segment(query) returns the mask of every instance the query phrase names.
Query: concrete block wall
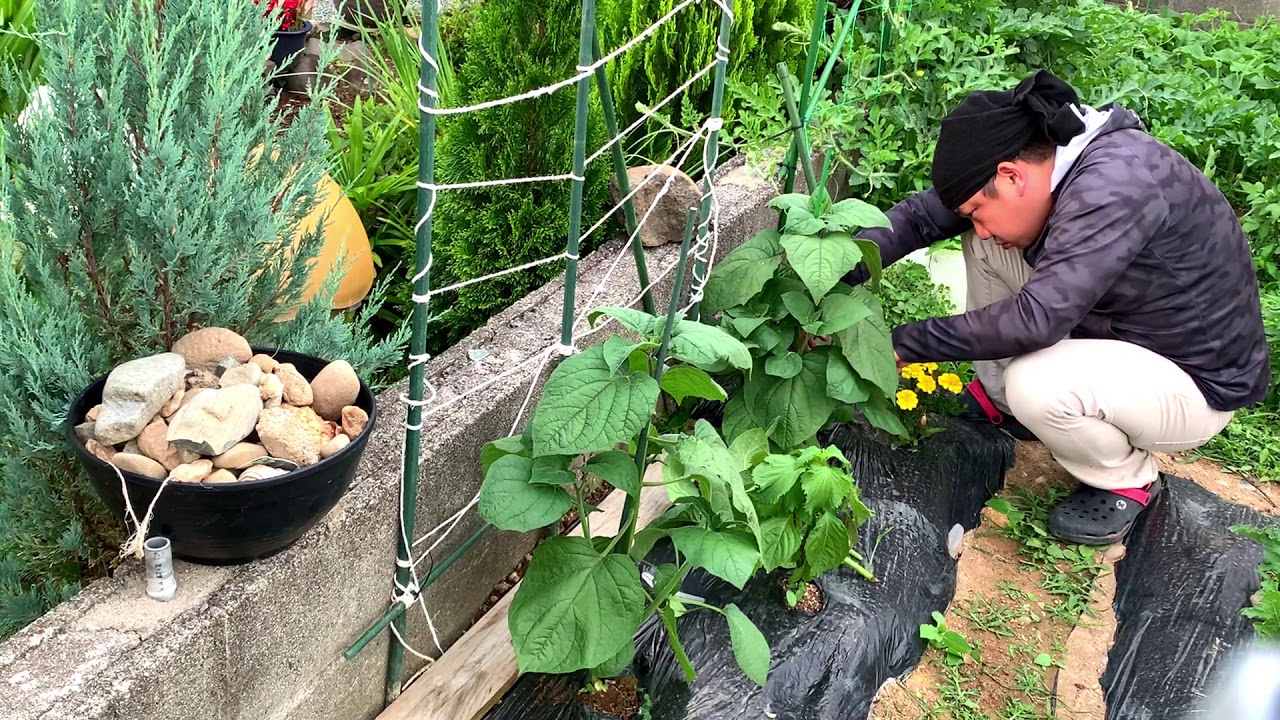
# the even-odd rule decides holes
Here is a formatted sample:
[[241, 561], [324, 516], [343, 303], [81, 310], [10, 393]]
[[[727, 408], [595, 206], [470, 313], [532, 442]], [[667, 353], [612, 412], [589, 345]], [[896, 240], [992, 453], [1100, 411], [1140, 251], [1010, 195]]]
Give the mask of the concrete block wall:
[[[294, 545], [274, 557], [232, 568], [177, 564], [178, 596], [171, 604], [149, 600], [138, 563], [130, 563], [114, 578], [93, 581], [83, 592], [0, 645], [0, 719], [19, 720], [356, 720], [375, 717], [382, 708], [389, 636], [386, 631], [352, 662], [341, 653], [389, 606], [394, 560], [404, 413], [397, 386], [378, 396], [380, 422], [370, 440], [354, 485], [332, 512]], [[418, 535], [437, 524], [467, 503], [481, 484], [478, 451], [486, 441], [506, 435], [533, 379], [536, 364], [428, 419], [421, 443], [423, 479], [418, 501]], [[428, 375], [442, 402], [524, 361], [558, 340], [563, 286], [557, 280], [537, 290], [428, 365]], [[445, 646], [460, 637], [493, 588], [532, 546], [535, 537], [493, 530], [427, 591], [428, 605]], [[779, 189], [746, 166], [721, 173], [716, 192], [721, 205], [719, 256], [777, 219], [766, 203]], [[640, 291], [629, 249], [615, 239], [582, 261], [577, 305], [580, 313], [618, 255], [624, 255], [593, 305], [628, 304]], [[422, 652], [434, 651], [420, 607], [409, 611], [408, 641]], [[670, 245], [647, 251], [651, 278], [674, 266], [679, 247]], [[438, 560], [463, 541], [480, 522], [473, 512], [435, 555]], [[660, 307], [671, 292], [670, 278], [655, 290]], [[409, 656], [406, 678], [425, 663]], [[472, 362], [468, 350], [487, 349], [484, 360]], [[600, 342], [610, 333], [605, 330], [588, 341]]]

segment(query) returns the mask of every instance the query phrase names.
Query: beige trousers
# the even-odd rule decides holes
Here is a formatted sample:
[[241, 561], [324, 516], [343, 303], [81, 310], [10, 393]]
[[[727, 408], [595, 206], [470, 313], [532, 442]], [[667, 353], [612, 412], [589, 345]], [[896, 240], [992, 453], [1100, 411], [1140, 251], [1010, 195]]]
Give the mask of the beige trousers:
[[[1175, 452], [1197, 448], [1219, 433], [1232, 418], [1232, 413], [1211, 409], [1190, 376], [1165, 357], [1131, 343], [1112, 340], [1066, 339], [1052, 346], [1017, 358], [975, 363], [975, 372], [995, 405], [1010, 413], [1035, 434], [1068, 472], [1085, 484], [1104, 489], [1140, 488], [1157, 479], [1158, 471], [1152, 452]], [[1019, 250], [1005, 250], [970, 233], [963, 238], [969, 309], [980, 308], [1016, 294], [1033, 272]]]

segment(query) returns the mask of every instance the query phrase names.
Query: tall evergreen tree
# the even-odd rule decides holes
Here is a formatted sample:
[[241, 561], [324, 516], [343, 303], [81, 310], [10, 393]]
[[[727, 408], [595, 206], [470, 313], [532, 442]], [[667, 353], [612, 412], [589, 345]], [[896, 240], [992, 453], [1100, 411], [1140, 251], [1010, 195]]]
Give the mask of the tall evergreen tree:
[[263, 77], [275, 23], [253, 0], [42, 0], [39, 18], [48, 102], [32, 107], [26, 122], [6, 128], [7, 187], [0, 250], [0, 558], [0, 637], [77, 591], [85, 575], [108, 570], [120, 535], [72, 461], [62, 431], [69, 402], [92, 378], [129, 359], [163, 351], [192, 328], [214, 325], [236, 329], [253, 343], [348, 359], [364, 377], [400, 359], [405, 335], [374, 343], [363, 324], [333, 317], [329, 309], [336, 277], [287, 324], [275, 321], [283, 309], [299, 306], [323, 237], [314, 231], [293, 247], [295, 225], [314, 208], [316, 187], [327, 165], [325, 86], [289, 120], [279, 112]]

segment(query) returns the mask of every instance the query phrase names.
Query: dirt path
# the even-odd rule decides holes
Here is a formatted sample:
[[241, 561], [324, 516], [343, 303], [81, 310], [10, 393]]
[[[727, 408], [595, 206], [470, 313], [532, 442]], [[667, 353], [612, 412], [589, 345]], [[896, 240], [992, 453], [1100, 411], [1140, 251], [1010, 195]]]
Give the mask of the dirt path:
[[[1043, 517], [1054, 498], [1073, 488], [1073, 481], [1040, 444], [1017, 443], [1017, 463], [998, 498], [1008, 501], [1016, 509], [1007, 516], [986, 508], [981, 526], [968, 534], [959, 563], [956, 596], [944, 617], [946, 629], [960, 633], [978, 652], [961, 664], [947, 664], [948, 653], [930, 647], [916, 670], [902, 682], [888, 684], [879, 695], [870, 720], [912, 720], [930, 718], [957, 720], [1032, 720], [1050, 718], [1069, 720], [1105, 720], [1105, 705], [1100, 682], [1117, 625], [1112, 607], [1115, 592], [1114, 563], [1124, 556], [1124, 546], [1062, 553], [1036, 530], [1035, 516]], [[1272, 514], [1280, 514], [1280, 488], [1261, 486], [1225, 473], [1210, 461], [1161, 457], [1161, 470], [1195, 481], [1228, 500]]]

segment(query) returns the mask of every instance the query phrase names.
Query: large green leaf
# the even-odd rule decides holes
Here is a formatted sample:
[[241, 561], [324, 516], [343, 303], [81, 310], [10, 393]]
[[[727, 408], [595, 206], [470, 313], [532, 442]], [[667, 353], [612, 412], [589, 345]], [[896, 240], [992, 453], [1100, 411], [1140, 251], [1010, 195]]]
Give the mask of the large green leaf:
[[486, 474], [494, 462], [502, 457], [512, 454], [527, 455], [530, 448], [525, 447], [522, 434], [493, 440], [486, 444], [481, 451], [481, 461], [483, 470]]
[[795, 563], [797, 554], [801, 547], [803, 536], [792, 515], [788, 514], [784, 516], [770, 518], [762, 523], [762, 539], [761, 550], [763, 570], [770, 572], [779, 567], [791, 567]]
[[801, 235], [784, 235], [780, 242], [786, 251], [788, 262], [805, 284], [815, 302], [820, 301], [836, 284], [846, 274], [862, 260], [861, 250], [849, 235], [840, 233], [821, 237]]
[[752, 479], [762, 500], [767, 503], [776, 503], [794, 486], [800, 475], [800, 465], [792, 455], [774, 454], [768, 456], [753, 469]]
[[615, 374], [608, 368], [602, 345], [594, 345], [579, 354], [566, 358], [549, 377], [532, 420], [534, 455], [574, 455], [611, 449], [618, 443], [630, 440], [651, 416], [659, 395], [658, 383], [647, 374], [633, 372]]
[[782, 249], [779, 243], [779, 233], [774, 230], [766, 230], [752, 237], [730, 253], [715, 266], [707, 282], [701, 307], [704, 312], [710, 314], [743, 304], [758, 293], [780, 265], [782, 258]]
[[575, 482], [576, 476], [568, 470], [571, 462], [577, 456], [559, 455], [538, 457], [534, 459], [530, 481], [532, 484], [558, 486]]
[[[751, 364], [751, 355], [746, 346], [740, 341], [721, 328], [686, 319], [676, 319], [673, 325], [670, 344], [668, 350], [669, 356], [706, 369], [712, 369], [726, 362], [739, 369], [749, 368]], [[657, 317], [636, 309], [617, 307], [604, 307], [592, 312], [589, 317], [593, 323], [601, 315], [612, 317], [625, 327], [655, 342], [660, 341], [665, 325], [665, 317]]]
[[750, 410], [746, 405], [743, 395], [740, 391], [728, 400], [725, 406], [722, 427], [723, 437], [732, 442], [750, 429], [759, 427], [759, 424], [751, 414]]
[[638, 497], [641, 491], [641, 482], [638, 469], [634, 459], [627, 453], [617, 450], [611, 450], [593, 456], [584, 467], [585, 472], [598, 476], [614, 487], [630, 495]]
[[765, 361], [764, 370], [768, 375], [782, 379], [792, 378], [799, 374], [803, 368], [803, 361], [800, 355], [792, 351], [788, 351], [783, 354], [770, 355]]
[[819, 319], [817, 307], [812, 299], [805, 292], [785, 292], [781, 297], [781, 301], [789, 313], [802, 325], [809, 325]]
[[856, 198], [851, 198], [835, 203], [824, 216], [828, 229], [852, 232], [856, 229], [877, 228], [891, 228], [892, 224], [884, 213], [874, 206]]
[[796, 376], [786, 379], [778, 379], [765, 373], [761, 362], [743, 389], [744, 402], [758, 424], [766, 426], [777, 421], [770, 437], [784, 448], [797, 447], [816, 433], [828, 420], [837, 403], [826, 393], [827, 381], [826, 375], [827, 353], [812, 352], [803, 356], [803, 367]]
[[753, 539], [745, 534], [729, 531], [718, 532], [694, 526], [672, 529], [669, 534], [677, 549], [688, 558], [689, 562], [742, 589], [755, 571], [760, 559], [760, 554]]
[[616, 373], [622, 367], [629, 364], [629, 358], [638, 350], [646, 350], [657, 346], [655, 342], [645, 341], [634, 343], [620, 336], [610, 336], [603, 344], [603, 351], [605, 360], [611, 372]]
[[806, 512], [812, 514], [825, 510], [833, 510], [841, 505], [852, 490], [852, 479], [846, 472], [823, 463], [811, 465], [806, 469], [801, 479], [802, 486], [806, 496]]
[[748, 338], [756, 329], [769, 320], [769, 317], [750, 315], [741, 316], [730, 318], [729, 322], [740, 338]]
[[744, 472], [753, 467], [769, 454], [769, 446], [767, 436], [763, 428], [752, 428], [732, 439], [728, 449], [737, 464], [737, 469]]
[[867, 266], [872, 288], [878, 290], [882, 274], [882, 260], [879, 246], [874, 242], [867, 240], [857, 240], [855, 241], [861, 250], [863, 255], [863, 263]]
[[873, 315], [874, 311], [862, 295], [852, 295], [840, 293], [835, 293], [824, 297], [820, 307], [821, 313], [821, 323], [816, 334], [827, 335], [837, 333]]
[[481, 517], [500, 529], [525, 532], [537, 529], [555, 522], [572, 506], [572, 499], [563, 489], [550, 485], [535, 485], [530, 483], [533, 470], [534, 460], [516, 455], [508, 455], [494, 461], [482, 484], [478, 507]]
[[600, 666], [618, 655], [631, 640], [642, 619], [646, 600], [636, 565], [623, 554], [599, 555], [589, 539], [580, 537], [553, 537], [544, 542], [537, 550], [510, 606], [509, 626], [521, 672], [564, 673]]
[[770, 649], [764, 636], [753, 622], [734, 604], [728, 604], [724, 609], [730, 632], [730, 638], [736, 661], [745, 674], [758, 685], [763, 687], [766, 683], [771, 660]]
[[840, 565], [849, 554], [851, 548], [848, 534], [844, 525], [835, 514], [828, 512], [820, 516], [810, 533], [805, 543], [805, 561], [814, 576]]
[[[873, 384], [886, 394], [894, 394], [898, 385], [898, 375], [891, 336], [877, 304], [872, 305], [872, 314], [837, 334], [844, 355], [856, 373]], [[869, 293], [862, 287], [854, 289], [853, 297], [860, 295], [869, 298]], [[876, 302], [872, 297], [868, 304]]]
[[710, 377], [707, 372], [699, 368], [681, 365], [669, 368], [664, 371], [660, 383], [661, 389], [671, 395], [677, 403], [682, 403], [686, 397], [694, 397], [720, 401], [727, 400], [727, 395], [724, 389]]
[[827, 392], [832, 398], [845, 403], [854, 404], [861, 403], [867, 400], [873, 387], [855, 374], [844, 356], [839, 353], [830, 353], [827, 369]]
[[894, 408], [890, 406], [891, 401], [887, 400], [885, 396], [877, 390], [859, 407], [868, 421], [875, 427], [902, 438], [909, 438], [909, 432], [902, 422]]

